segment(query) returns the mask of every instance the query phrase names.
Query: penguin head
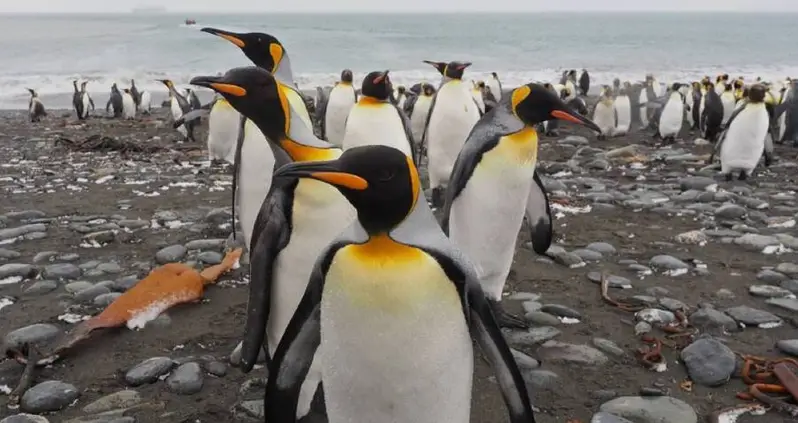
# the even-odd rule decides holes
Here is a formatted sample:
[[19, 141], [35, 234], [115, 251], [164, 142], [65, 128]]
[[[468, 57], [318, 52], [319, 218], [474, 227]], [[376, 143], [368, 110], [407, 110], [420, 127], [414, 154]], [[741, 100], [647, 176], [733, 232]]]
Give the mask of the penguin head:
[[678, 82], [673, 82], [670, 88], [671, 93], [672, 92], [676, 92], [684, 85]]
[[724, 81], [724, 82], [729, 80], [729, 76], [728, 74], [725, 74], [721, 75], [721, 80]]
[[511, 109], [513, 113], [526, 124], [532, 126], [538, 123], [554, 119], [564, 120], [582, 125], [600, 133], [600, 128], [590, 120], [574, 111], [559, 98], [555, 93], [543, 86], [535, 83], [530, 83], [514, 89], [509, 97]]
[[200, 31], [218, 36], [232, 43], [241, 49], [246, 56], [256, 65], [265, 69], [271, 72], [275, 72], [281, 61], [286, 54], [284, 47], [279, 40], [273, 36], [268, 34], [255, 32], [245, 33], [237, 33], [209, 27], [205, 27]]
[[443, 62], [437, 62], [425, 60], [423, 62], [431, 65], [435, 67], [439, 72], [442, 76], [447, 77], [453, 79], [462, 79], [465, 69], [472, 64], [469, 62], [461, 62], [455, 61], [447, 63]]
[[344, 83], [351, 85], [353, 81], [353, 74], [351, 70], [349, 69], [344, 69], [341, 74], [340, 80]]
[[88, 82], [89, 81], [83, 81], [81, 84], [81, 89], [84, 90], [85, 90], [86, 86]]
[[258, 126], [267, 138], [277, 141], [285, 136], [288, 124], [288, 101], [280, 91], [278, 83], [272, 74], [264, 69], [254, 66], [232, 68], [221, 76], [198, 76], [191, 79], [190, 84], [208, 88], [221, 95], [231, 106]]
[[118, 92], [118, 88], [116, 83], [113, 83], [111, 87], [111, 91], [114, 92]]
[[375, 71], [367, 74], [362, 83], [361, 93], [364, 96], [370, 97], [379, 100], [386, 100], [392, 95], [392, 86], [388, 75], [389, 71], [385, 70], [386, 71]]
[[369, 234], [386, 233], [402, 222], [415, 207], [421, 188], [419, 176], [411, 158], [395, 148], [381, 145], [371, 145], [347, 149], [337, 160], [308, 162], [295, 162], [283, 166], [274, 173], [274, 178], [310, 178], [335, 186], [357, 210], [359, 222]]
[[397, 90], [399, 94], [405, 94], [406, 92], [406, 87], [401, 85], [399, 86], [398, 86]]
[[613, 86], [616, 87], [620, 87], [621, 83], [619, 78], [615, 78], [613, 81]]
[[743, 87], [744, 83], [745, 82], [741, 79], [736, 79], [733, 83], [734, 90], [735, 89], [740, 89]]
[[162, 83], [168, 88], [172, 88], [174, 85], [172, 81], [168, 79], [160, 79], [156, 81], [158, 81]]
[[30, 88], [26, 88], [27, 92], [28, 90], [30, 94], [32, 97], [37, 97], [37, 95], [36, 91]]
[[766, 93], [766, 87], [761, 84], [753, 84], [748, 90], [748, 98], [751, 103], [761, 103], [764, 101]]
[[124, 88], [123, 91], [128, 94], [130, 94], [130, 89], [128, 88]]
[[496, 72], [491, 72], [492, 77], [496, 79], [498, 79], [498, 76]]
[[484, 81], [481, 80], [477, 82], [477, 85], [480, 90], [484, 90], [486, 87], [486, 85]]
[[422, 86], [422, 90], [423, 94], [427, 96], [431, 96], [435, 93], [435, 89], [432, 85], [428, 83], [424, 83]]

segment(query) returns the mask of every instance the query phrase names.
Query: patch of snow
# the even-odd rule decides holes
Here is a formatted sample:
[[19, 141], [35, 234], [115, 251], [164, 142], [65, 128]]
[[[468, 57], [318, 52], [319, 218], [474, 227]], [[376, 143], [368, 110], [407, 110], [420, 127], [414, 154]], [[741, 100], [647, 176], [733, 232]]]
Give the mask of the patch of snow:
[[66, 314], [59, 315], [57, 319], [64, 322], [71, 324], [79, 323], [80, 322], [91, 319], [92, 316], [88, 315], [84, 315], [73, 313], [64, 313]]
[[[3, 279], [0, 279], [0, 286], [5, 285], [17, 284], [17, 283], [21, 282], [24, 278], [20, 276], [11, 276]], [[2, 303], [3, 299], [0, 299], [0, 305], [2, 305]]]

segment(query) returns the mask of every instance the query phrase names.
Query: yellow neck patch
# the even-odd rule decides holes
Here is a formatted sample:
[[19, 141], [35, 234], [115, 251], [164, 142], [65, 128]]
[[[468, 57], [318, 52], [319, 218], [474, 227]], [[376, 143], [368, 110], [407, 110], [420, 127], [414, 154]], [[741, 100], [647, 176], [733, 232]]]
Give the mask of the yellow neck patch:
[[421, 188], [419, 175], [411, 157], [406, 156], [407, 164], [410, 174], [411, 186], [411, 190], [413, 197], [413, 201], [412, 206], [408, 212], [409, 215], [415, 207]]
[[511, 102], [513, 113], [517, 115], [517, 106], [524, 100], [528, 97], [531, 92], [531, 88], [526, 85], [514, 89], [511, 96]]
[[333, 160], [338, 158], [342, 153], [340, 149], [334, 148], [320, 148], [304, 145], [288, 138], [284, 138], [279, 142], [282, 147], [294, 161], [298, 162], [319, 161]]
[[370, 237], [366, 243], [352, 245], [347, 248], [354, 258], [366, 265], [382, 267], [393, 263], [398, 264], [416, 261], [420, 260], [424, 254], [421, 250], [397, 242], [392, 239], [386, 234], [381, 234]]
[[283, 48], [279, 45], [275, 43], [271, 43], [269, 46], [269, 52], [273, 60], [274, 64], [273, 68], [271, 71], [272, 73], [276, 73], [284, 54]]
[[384, 102], [377, 99], [373, 97], [365, 95], [362, 95], [358, 102], [359, 105], [367, 105], [365, 106], [373, 105], [377, 105], [384, 104]]

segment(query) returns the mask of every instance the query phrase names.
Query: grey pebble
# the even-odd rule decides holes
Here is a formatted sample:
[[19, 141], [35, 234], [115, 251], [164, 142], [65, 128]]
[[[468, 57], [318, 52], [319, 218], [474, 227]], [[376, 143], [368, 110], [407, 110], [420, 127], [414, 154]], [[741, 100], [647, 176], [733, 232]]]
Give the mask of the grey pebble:
[[56, 338], [62, 332], [59, 328], [51, 324], [41, 323], [38, 323], [20, 328], [10, 332], [5, 335], [3, 344], [4, 350], [10, 348], [20, 348], [24, 343], [37, 344], [43, 344]]
[[780, 340], [776, 343], [776, 347], [780, 350], [784, 352], [793, 356], [798, 356], [798, 339], [790, 339], [788, 340]]
[[716, 218], [721, 219], [738, 219], [744, 217], [748, 213], [747, 209], [741, 206], [734, 204], [728, 204], [718, 207], [714, 212]]
[[76, 294], [84, 290], [92, 288], [94, 286], [92, 283], [85, 281], [76, 281], [65, 285], [65, 290], [69, 293]]
[[543, 343], [537, 351], [537, 354], [543, 362], [549, 361], [554, 363], [563, 362], [585, 365], [595, 366], [605, 364], [608, 360], [607, 356], [599, 350], [587, 345], [582, 345], [572, 344], [550, 340]]
[[542, 304], [536, 301], [525, 301], [522, 303], [522, 307], [526, 313], [536, 312], [540, 310], [542, 306]]
[[20, 258], [22, 254], [16, 251], [4, 248], [0, 248], [0, 260], [14, 260]]
[[590, 423], [634, 423], [627, 419], [609, 413], [603, 412], [598, 412], [592, 416]]
[[712, 308], [701, 308], [693, 313], [690, 317], [690, 323], [694, 326], [700, 329], [718, 329], [729, 332], [738, 331], [739, 327], [734, 319], [728, 315], [722, 312]]
[[576, 249], [570, 252], [579, 257], [584, 261], [600, 261], [603, 259], [603, 255], [599, 252], [593, 250], [587, 249]]
[[125, 219], [117, 222], [119, 226], [132, 230], [146, 228], [150, 226], [150, 222], [143, 220], [133, 220]]
[[785, 274], [781, 273], [771, 270], [766, 269], [759, 272], [756, 276], [757, 279], [763, 282], [772, 284], [776, 284], [782, 281], [789, 279]]
[[34, 224], [24, 225], [17, 227], [12, 228], [0, 229], [0, 240], [5, 240], [19, 237], [29, 233], [36, 232], [44, 232], [48, 229], [45, 224], [37, 223], [39, 224]]
[[197, 259], [203, 263], [210, 265], [215, 265], [221, 263], [223, 259], [223, 255], [221, 253], [214, 251], [204, 251], [197, 255]]
[[529, 329], [525, 331], [521, 330], [516, 330], [504, 331], [505, 337], [510, 344], [525, 346], [534, 346], [552, 339], [560, 335], [561, 331], [554, 327], [546, 326]]
[[108, 411], [129, 408], [141, 403], [142, 399], [140, 394], [134, 390], [123, 390], [105, 396], [98, 399], [85, 406], [82, 410], [84, 413], [93, 414], [103, 413]]
[[200, 392], [203, 386], [203, 375], [202, 370], [199, 364], [195, 362], [190, 362], [181, 365], [174, 370], [165, 380], [166, 384], [171, 391], [181, 395], [191, 395]]
[[33, 263], [38, 264], [44, 262], [49, 261], [53, 258], [58, 255], [58, 252], [54, 251], [42, 251], [44, 252], [40, 252], [35, 255], [32, 261]]
[[221, 249], [225, 243], [225, 239], [218, 238], [220, 239], [202, 239], [189, 241], [185, 246], [188, 250], [208, 250]]
[[775, 271], [789, 276], [794, 275], [798, 275], [798, 265], [792, 263], [784, 262], [786, 263], [781, 263], [776, 266]]
[[675, 257], [668, 255], [657, 255], [652, 258], [649, 263], [650, 266], [658, 268], [671, 270], [680, 269], [685, 269], [689, 268], [689, 265], [683, 261]]
[[611, 340], [600, 338], [593, 338], [591, 342], [596, 348], [605, 353], [611, 355], [620, 357], [626, 355], [625, 351], [615, 343]]
[[76, 301], [83, 303], [92, 303], [96, 297], [101, 295], [110, 293], [110, 290], [106, 286], [101, 286], [93, 285], [93, 286], [80, 291], [75, 294]]
[[123, 294], [120, 293], [111, 292], [102, 294], [96, 296], [93, 300], [94, 305], [101, 307], [106, 307], [115, 301], [115, 300]]
[[539, 361], [520, 351], [511, 348], [511, 352], [514, 358], [521, 369], [530, 370], [540, 367], [540, 363]]
[[615, 247], [608, 243], [604, 242], [593, 242], [586, 246], [586, 249], [595, 251], [600, 253], [603, 255], [611, 255], [616, 253]]
[[69, 263], [61, 263], [48, 265], [44, 268], [43, 277], [50, 279], [78, 279], [82, 274], [82, 270], [73, 264]]
[[3, 279], [15, 276], [25, 278], [29, 277], [35, 274], [35, 269], [32, 265], [26, 264], [12, 263], [0, 265], [0, 279]]
[[49, 420], [45, 417], [32, 414], [24, 413], [13, 415], [3, 418], [0, 423], [49, 423]]
[[556, 326], [562, 323], [557, 317], [551, 314], [540, 311], [533, 311], [525, 313], [524, 317], [526, 321], [533, 325], [540, 326]]
[[798, 295], [798, 280], [794, 280], [790, 279], [792, 280], [785, 280], [779, 283], [779, 286], [793, 293], [794, 294]]
[[124, 292], [130, 289], [138, 283], [141, 279], [136, 275], [130, 275], [122, 277], [116, 280], [114, 284], [114, 289], [121, 292]]
[[696, 412], [690, 405], [683, 401], [669, 396], [648, 397], [632, 396], [626, 396], [613, 399], [601, 405], [600, 410], [604, 412], [628, 418], [636, 423], [697, 423], [698, 419]]
[[97, 266], [101, 264], [101, 262], [97, 260], [91, 260], [86, 262], [79, 265], [78, 267], [83, 270], [87, 270], [96, 268]]
[[126, 382], [132, 386], [138, 386], [147, 383], [153, 383], [158, 380], [159, 377], [169, 372], [175, 364], [173, 360], [167, 357], [153, 357], [142, 362], [135, 366], [126, 373], [125, 378]]
[[736, 358], [734, 352], [728, 347], [716, 339], [710, 338], [702, 338], [697, 340], [682, 350], [680, 356], [685, 365], [692, 380], [698, 384], [710, 387], [720, 386], [728, 381], [735, 369]]
[[42, 295], [53, 291], [57, 289], [58, 285], [55, 281], [47, 280], [41, 280], [34, 283], [24, 290], [25, 294], [32, 295]]
[[798, 313], [798, 299], [792, 298], [771, 298], [766, 300], [766, 304], [774, 306], [794, 313]]
[[110, 263], [103, 263], [99, 264], [96, 268], [96, 270], [102, 271], [103, 273], [112, 274], [117, 274], [121, 272], [122, 270], [121, 266], [119, 264], [112, 262], [108, 262]]
[[76, 253], [66, 253], [61, 255], [60, 255], [56, 258], [60, 261], [70, 262], [75, 261], [80, 259], [80, 255]]
[[222, 362], [214, 360], [206, 363], [205, 366], [205, 371], [210, 374], [219, 377], [223, 377], [227, 374], [228, 368], [226, 364]]
[[771, 323], [782, 322], [781, 318], [763, 310], [755, 309], [745, 305], [741, 305], [724, 310], [725, 312], [737, 321], [749, 325], [757, 325]]
[[680, 179], [679, 182], [680, 188], [684, 191], [692, 189], [703, 191], [709, 186], [718, 183], [712, 178], [700, 176], [690, 176]]
[[187, 254], [187, 249], [182, 245], [171, 245], [173, 246], [166, 247], [158, 251], [155, 256], [156, 261], [160, 264], [163, 264], [181, 261]]
[[522, 376], [527, 385], [532, 388], [532, 391], [549, 387], [553, 385], [560, 379], [559, 375], [549, 370], [536, 369], [532, 370], [522, 371]]
[[[607, 279], [608, 285], [611, 288], [631, 288], [632, 284], [630, 280], [624, 277], [615, 275], [604, 275]], [[600, 284], [602, 280], [602, 273], [594, 271], [588, 273], [587, 277], [590, 281], [595, 283]]]
[[754, 296], [769, 298], [775, 298], [794, 297], [794, 294], [790, 291], [786, 289], [776, 286], [770, 285], [753, 285], [749, 287], [749, 293]]
[[40, 383], [32, 387], [23, 394], [20, 404], [22, 409], [27, 412], [36, 413], [40, 413], [56, 411], [60, 410], [68, 406], [79, 397], [80, 393], [74, 385], [54, 380], [48, 380]]
[[565, 306], [557, 304], [544, 304], [539, 310], [559, 317], [565, 317], [577, 319], [581, 319], [581, 314], [577, 311]]

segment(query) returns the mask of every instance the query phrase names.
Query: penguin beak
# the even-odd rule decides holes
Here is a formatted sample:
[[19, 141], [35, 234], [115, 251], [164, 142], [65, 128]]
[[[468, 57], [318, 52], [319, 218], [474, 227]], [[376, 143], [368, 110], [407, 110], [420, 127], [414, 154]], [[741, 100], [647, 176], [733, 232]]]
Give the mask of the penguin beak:
[[578, 114], [572, 113], [563, 103], [562, 107], [551, 111], [550, 114], [553, 118], [570, 122], [582, 125], [594, 131], [601, 133], [601, 129], [593, 122], [587, 118]]
[[225, 82], [222, 77], [208, 76], [199, 76], [191, 79], [189, 84], [209, 88], [221, 94], [225, 94], [237, 97], [244, 97], [247, 93], [246, 89], [238, 85]]
[[466, 63], [462, 63], [458, 66], [457, 67], [458, 70], [462, 70], [472, 65], [472, 63], [470, 62], [464, 62]]
[[219, 29], [208, 27], [204, 27], [199, 31], [215, 35], [229, 41], [235, 45], [240, 48], [245, 48], [246, 44], [239, 34], [232, 32], [226, 31]]
[[311, 162], [296, 162], [285, 165], [278, 169], [274, 174], [274, 178], [309, 178], [330, 184], [334, 186], [353, 190], [362, 191], [368, 189], [368, 182], [362, 177], [342, 171], [340, 161], [336, 160], [331, 161]]
[[375, 84], [379, 84], [383, 82], [386, 78], [388, 75], [389, 71], [387, 70], [385, 71], [374, 78], [373, 83]]

